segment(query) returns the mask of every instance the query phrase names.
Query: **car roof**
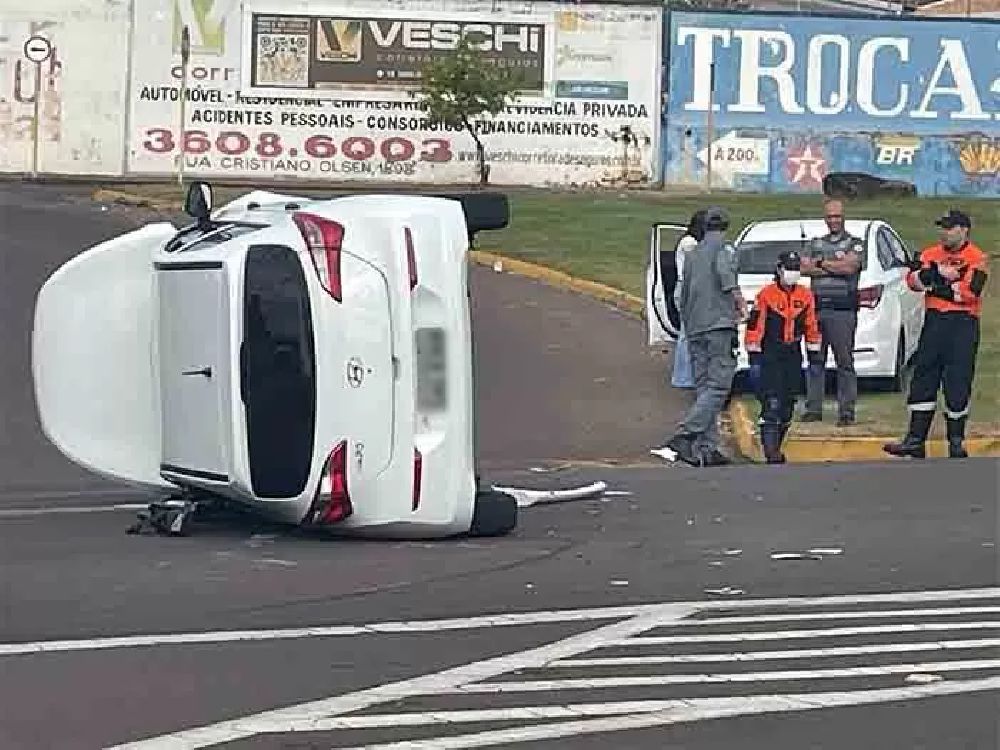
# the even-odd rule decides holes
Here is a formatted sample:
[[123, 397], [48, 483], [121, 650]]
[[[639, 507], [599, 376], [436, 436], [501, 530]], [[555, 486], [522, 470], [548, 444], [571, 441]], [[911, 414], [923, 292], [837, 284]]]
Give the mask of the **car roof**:
[[[822, 218], [815, 219], [799, 219], [771, 220], [756, 222], [749, 227], [741, 238], [741, 241], [769, 241], [800, 240], [803, 232], [810, 239], [828, 234], [828, 230]], [[845, 228], [847, 232], [859, 238], [864, 238], [869, 226], [876, 219], [852, 219], [845, 222]]]

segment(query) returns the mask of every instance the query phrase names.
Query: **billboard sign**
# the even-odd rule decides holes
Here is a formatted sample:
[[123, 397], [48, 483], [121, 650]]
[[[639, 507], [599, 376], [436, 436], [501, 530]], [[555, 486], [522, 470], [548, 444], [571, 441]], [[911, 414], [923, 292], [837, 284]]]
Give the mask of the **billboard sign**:
[[[660, 80], [662, 9], [646, 6], [588, 6], [569, 9], [562, 3], [537, 2], [496, 13], [492, 2], [476, 0], [409, 0], [404, 11], [381, 0], [311, 1], [306, 12], [294, 15], [273, 0], [136, 0], [128, 141], [128, 171], [132, 174], [171, 174], [184, 154], [185, 172], [193, 176], [284, 178], [339, 181], [475, 182], [478, 178], [475, 141], [467, 131], [431, 123], [416, 91], [416, 73], [425, 61], [447, 53], [463, 31], [495, 65], [526, 74], [529, 88], [501, 114], [476, 118], [473, 124], [486, 149], [491, 181], [497, 184], [562, 185], [613, 184], [657, 179], [661, 112]], [[180, 122], [181, 57], [175, 42], [186, 18], [192, 41], [185, 122]]]
[[406, 17], [317, 16], [250, 13], [249, 87], [315, 89], [350, 87], [403, 88], [419, 86], [422, 67], [455, 49], [461, 37], [465, 36], [483, 60], [509, 76], [519, 78], [523, 91], [542, 92], [545, 83], [546, 29], [543, 23], [484, 21], [480, 19], [425, 19]]
[[[721, 128], [792, 128], [800, 130], [889, 131], [905, 133], [1000, 132], [1000, 22], [984, 20], [894, 20], [773, 14], [744, 14], [672, 12], [669, 25], [668, 118], [680, 122], [705, 122], [711, 98], [716, 121]], [[715, 68], [715, 90], [711, 91], [712, 64]]]

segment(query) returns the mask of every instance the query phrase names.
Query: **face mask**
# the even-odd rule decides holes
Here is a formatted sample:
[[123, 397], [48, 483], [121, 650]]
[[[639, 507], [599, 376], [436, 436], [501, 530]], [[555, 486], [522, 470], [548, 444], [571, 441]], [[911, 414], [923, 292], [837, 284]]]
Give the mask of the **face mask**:
[[799, 280], [801, 276], [800, 271], [786, 270], [781, 270], [781, 277], [782, 281], [785, 285], [790, 286], [796, 284]]
[[961, 235], [950, 233], [945, 233], [942, 244], [949, 249], [954, 249], [960, 246], [963, 241]]

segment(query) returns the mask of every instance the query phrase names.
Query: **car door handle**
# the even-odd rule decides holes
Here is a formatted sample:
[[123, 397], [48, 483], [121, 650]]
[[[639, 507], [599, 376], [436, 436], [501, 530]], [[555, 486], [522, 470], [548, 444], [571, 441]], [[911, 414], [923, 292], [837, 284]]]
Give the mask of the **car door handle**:
[[212, 377], [212, 367], [205, 367], [200, 369], [184, 371], [182, 374], [186, 376], [191, 375], [202, 375], [208, 378]]

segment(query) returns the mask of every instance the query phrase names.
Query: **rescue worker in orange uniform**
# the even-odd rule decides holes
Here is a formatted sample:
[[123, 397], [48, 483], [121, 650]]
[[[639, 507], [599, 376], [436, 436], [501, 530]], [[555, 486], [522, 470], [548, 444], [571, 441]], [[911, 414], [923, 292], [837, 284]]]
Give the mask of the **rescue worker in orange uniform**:
[[914, 370], [907, 402], [910, 413], [908, 434], [899, 442], [886, 444], [883, 450], [893, 456], [924, 458], [926, 440], [934, 415], [939, 387], [943, 385], [949, 454], [954, 459], [968, 456], [963, 444], [980, 337], [980, 321], [983, 291], [988, 277], [988, 258], [985, 252], [968, 238], [972, 223], [968, 215], [958, 210], [952, 210], [934, 223], [941, 228], [940, 242], [924, 249], [920, 255], [919, 267], [910, 271], [906, 280], [911, 290], [924, 293], [925, 319], [914, 360]]
[[798, 252], [788, 251], [780, 255], [776, 269], [775, 280], [760, 290], [749, 317], [745, 335], [745, 345], [750, 358], [751, 378], [757, 381], [758, 397], [761, 403], [760, 433], [763, 452], [767, 463], [784, 463], [786, 458], [781, 449], [791, 423], [802, 372], [802, 355], [801, 342], [804, 337], [810, 364], [820, 361], [822, 338], [817, 319], [814, 294], [800, 283], [801, 261]]

